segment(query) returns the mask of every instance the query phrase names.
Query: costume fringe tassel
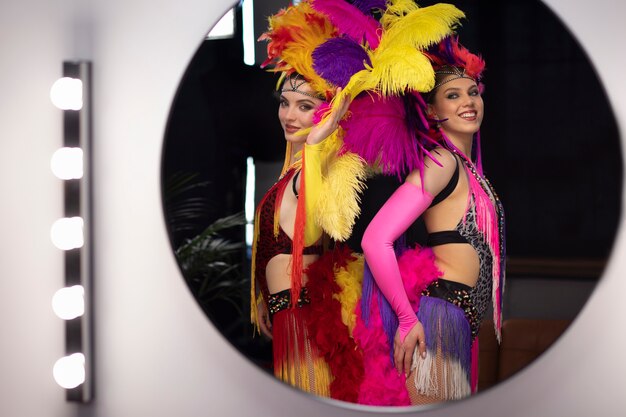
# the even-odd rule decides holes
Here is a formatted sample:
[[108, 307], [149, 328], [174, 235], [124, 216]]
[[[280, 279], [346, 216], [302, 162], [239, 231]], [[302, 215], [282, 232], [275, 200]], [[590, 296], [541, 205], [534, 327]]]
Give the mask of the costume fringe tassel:
[[428, 396], [442, 396], [449, 400], [465, 398], [471, 394], [470, 378], [472, 337], [470, 326], [464, 314], [463, 310], [444, 300], [432, 297], [423, 297], [418, 314], [418, 318], [424, 327], [427, 351], [426, 358], [422, 358], [416, 349], [414, 353], [411, 370], [414, 371], [414, 382], [418, 393]]

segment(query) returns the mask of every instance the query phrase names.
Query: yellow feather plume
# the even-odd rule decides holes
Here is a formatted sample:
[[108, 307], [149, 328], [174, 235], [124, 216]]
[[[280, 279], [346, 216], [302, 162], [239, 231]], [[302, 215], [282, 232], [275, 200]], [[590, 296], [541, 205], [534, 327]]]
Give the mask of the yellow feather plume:
[[465, 17], [464, 13], [453, 5], [440, 3], [435, 5], [423, 8], [418, 8], [401, 17], [395, 18], [390, 20], [389, 25], [383, 33], [380, 43], [377, 49], [383, 50], [391, 46], [409, 45], [422, 50], [438, 42], [448, 35], [451, 35], [461, 19]]
[[403, 94], [407, 90], [412, 90], [422, 92], [430, 91], [433, 87], [435, 82], [435, 75], [431, 63], [425, 55], [413, 46], [404, 44], [386, 48], [383, 50], [377, 50], [373, 59], [373, 70], [371, 75], [378, 86], [379, 92], [384, 96]]
[[356, 316], [355, 312], [357, 303], [361, 296], [364, 265], [363, 256], [359, 254], [353, 253], [357, 260], [349, 262], [347, 266], [336, 271], [335, 276], [335, 280], [342, 291], [333, 297], [340, 302], [341, 306], [342, 321], [348, 327], [351, 337], [356, 323]]
[[373, 51], [367, 50], [372, 65], [353, 75], [341, 93], [333, 98], [330, 109], [335, 110], [346, 97], [353, 99], [364, 91], [376, 91], [385, 96], [404, 93], [407, 89], [422, 92], [430, 91], [434, 85], [434, 72], [429, 60], [420, 52], [453, 33], [455, 27], [465, 15], [462, 11], [450, 4], [438, 4], [420, 9], [412, 0], [391, 0], [381, 20], [384, 29], [379, 46]]
[[399, 19], [408, 13], [419, 8], [419, 7], [414, 0], [388, 0], [387, 3], [387, 7], [380, 20], [380, 22], [384, 30], [385, 30], [392, 25]]
[[344, 241], [349, 238], [357, 216], [360, 214], [360, 199], [359, 194], [365, 189], [366, 169], [366, 164], [358, 155], [351, 153], [345, 153], [330, 162], [322, 190], [323, 197], [318, 203], [316, 213], [316, 222], [329, 236], [338, 241]]

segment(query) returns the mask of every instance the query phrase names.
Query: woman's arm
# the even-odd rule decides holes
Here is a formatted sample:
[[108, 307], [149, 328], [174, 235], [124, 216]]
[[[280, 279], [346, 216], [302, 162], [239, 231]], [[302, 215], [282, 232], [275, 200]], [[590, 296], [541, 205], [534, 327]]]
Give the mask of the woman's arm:
[[398, 317], [400, 337], [403, 342], [409, 330], [417, 323], [417, 318], [411, 306], [404, 288], [394, 249], [394, 243], [408, 228], [429, 206], [433, 199], [431, 194], [410, 182], [405, 182], [392, 195], [377, 213], [365, 231], [362, 241], [362, 246], [366, 260], [376, 282]]
[[[298, 179], [297, 188], [300, 192], [302, 177], [304, 177], [305, 191], [305, 208], [306, 216], [304, 242], [307, 247], [315, 242], [322, 236], [322, 228], [315, 222], [315, 212], [320, 198], [323, 185], [324, 172], [326, 168], [328, 155], [324, 155], [324, 148], [325, 142], [331, 135], [336, 134], [339, 120], [341, 120], [347, 111], [350, 103], [350, 100], [346, 100], [337, 108], [332, 112], [319, 123], [312, 128], [307, 137], [303, 152], [303, 161], [304, 165], [303, 174]], [[341, 88], [337, 88], [336, 95], [341, 92]]]
[[[305, 190], [304, 195], [306, 219], [305, 225], [304, 238], [305, 246], [309, 246], [316, 242], [322, 236], [322, 228], [315, 222], [315, 209], [321, 196], [323, 172], [322, 152], [323, 143], [318, 143], [313, 145], [305, 144], [303, 151], [303, 157], [304, 167], [301, 174], [304, 178]], [[301, 188], [301, 178], [298, 178], [299, 184], [299, 195], [303, 195]]]
[[[440, 159], [441, 166], [431, 163], [424, 167], [424, 187], [422, 187], [419, 172], [414, 172], [409, 175], [406, 182], [400, 186], [382, 207], [367, 227], [362, 240], [362, 246], [367, 263], [381, 291], [391, 305], [399, 320], [399, 328], [396, 336], [394, 357], [399, 371], [403, 368], [407, 371], [417, 341], [424, 342], [423, 331], [412, 308], [405, 290], [394, 249], [394, 243], [422, 213], [428, 209], [435, 195], [442, 190], [451, 177], [456, 164], [455, 159], [444, 150]], [[425, 355], [425, 344], [420, 342], [420, 354]]]

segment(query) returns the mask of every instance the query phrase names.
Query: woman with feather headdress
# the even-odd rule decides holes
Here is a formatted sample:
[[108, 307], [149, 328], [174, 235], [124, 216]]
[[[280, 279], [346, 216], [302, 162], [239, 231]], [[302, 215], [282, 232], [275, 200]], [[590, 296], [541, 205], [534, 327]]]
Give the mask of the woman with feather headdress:
[[[319, 259], [324, 249], [323, 231], [314, 214], [325, 186], [322, 180], [331, 165], [334, 172], [342, 171], [349, 185], [342, 190], [355, 195], [359, 189], [365, 168], [358, 157], [349, 155], [339, 158], [330, 158], [338, 149], [337, 129], [339, 119], [345, 114], [350, 101], [346, 99], [332, 110], [328, 109], [328, 101], [342, 89], [324, 81], [312, 68], [311, 54], [317, 45], [336, 34], [335, 28], [325, 16], [314, 11], [307, 2], [280, 12], [270, 18], [270, 29], [260, 38], [268, 41], [268, 58], [263, 66], [272, 65], [272, 70], [281, 74], [278, 84], [279, 102], [278, 117], [284, 132], [286, 151], [284, 165], [279, 179], [262, 198], [256, 212], [252, 259], [251, 316], [259, 331], [273, 340], [273, 371], [277, 378], [303, 391], [326, 397], [331, 396], [348, 401], [356, 399], [352, 393], [337, 393], [342, 390], [336, 377], [338, 360], [328, 361], [331, 353], [321, 340], [320, 331], [324, 326], [322, 315], [314, 314], [316, 308], [324, 310], [326, 317], [341, 323], [339, 310], [329, 309], [320, 288], [311, 285], [312, 267]], [[345, 327], [345, 347], [350, 346], [349, 352], [356, 352]], [[358, 208], [354, 196], [351, 203], [341, 209], [355, 212]]]
[[[414, 96], [415, 106], [407, 107], [407, 112], [425, 111], [426, 119], [417, 117], [412, 129], [421, 145], [415, 148], [422, 153], [421, 163], [409, 173], [403, 185], [398, 188], [369, 224], [362, 241], [366, 261], [377, 288], [384, 296], [385, 302], [380, 304], [380, 309], [393, 312], [393, 321], [387, 321], [386, 332], [396, 370], [405, 377], [411, 404], [423, 404], [464, 398], [477, 388], [477, 336], [481, 322], [492, 301], [496, 334], [500, 340], [501, 304], [504, 281], [504, 221], [502, 205], [482, 170], [479, 130], [484, 116], [480, 79], [484, 66], [482, 59], [461, 46], [455, 37], [449, 37], [425, 52], [435, 69], [435, 84], [426, 94]], [[417, 247], [403, 252], [397, 241], [412, 222], [422, 216], [429, 236], [425, 248]], [[378, 154], [378, 159], [396, 168], [398, 159], [393, 157], [395, 151], [386, 143]]]

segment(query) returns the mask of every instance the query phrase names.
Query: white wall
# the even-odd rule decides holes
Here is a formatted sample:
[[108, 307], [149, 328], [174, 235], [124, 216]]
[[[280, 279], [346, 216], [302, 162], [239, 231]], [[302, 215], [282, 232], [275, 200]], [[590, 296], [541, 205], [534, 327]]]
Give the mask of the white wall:
[[[2, 252], [0, 256], [0, 388], [0, 415], [8, 417], [79, 416], [90, 417], [249, 416], [355, 416], [363, 413], [313, 399], [282, 386], [240, 357], [209, 323], [195, 303], [182, 280], [169, 246], [161, 211], [159, 180], [161, 148], [168, 110], [184, 70], [204, 34], [232, 2], [225, 0], [58, 0], [25, 0], [0, 3], [0, 188], [3, 197], [0, 206]], [[50, 296], [62, 285], [62, 254], [48, 243], [49, 226], [62, 213], [61, 186], [48, 171], [49, 156], [61, 143], [61, 115], [48, 101], [48, 88], [61, 73], [61, 61], [72, 58], [90, 58], [94, 61], [95, 159], [97, 398], [92, 405], [80, 407], [64, 403], [64, 394], [51, 379], [51, 365], [63, 352], [63, 327], [49, 309]], [[620, 297], [626, 290], [620, 271], [626, 270], [626, 242], [621, 230], [613, 259], [580, 318], [551, 351], [518, 376], [473, 399], [421, 414], [431, 416], [460, 413], [466, 416], [611, 416], [626, 409], [626, 360], [623, 353], [626, 337], [621, 328], [626, 319], [626, 305]], [[626, 29], [621, 20], [626, 14], [626, 3], [616, 0], [579, 1], [549, 0], [550, 4], [575, 31], [598, 68], [621, 125], [626, 121], [626, 85], [622, 74], [626, 58], [621, 52]], [[610, 30], [613, 36], [599, 38]]]

